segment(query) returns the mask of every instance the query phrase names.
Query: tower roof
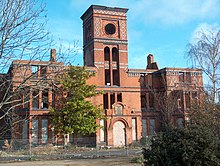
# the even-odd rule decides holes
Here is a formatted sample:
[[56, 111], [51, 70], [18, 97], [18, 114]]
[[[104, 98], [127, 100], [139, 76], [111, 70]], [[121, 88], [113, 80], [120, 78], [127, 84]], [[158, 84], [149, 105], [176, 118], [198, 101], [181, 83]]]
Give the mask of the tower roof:
[[110, 7], [98, 5], [91, 5], [85, 12], [81, 17], [82, 20], [84, 20], [87, 16], [91, 14], [93, 10], [103, 10], [110, 11], [121, 12], [125, 13], [129, 10], [126, 8], [122, 8], [114, 7]]

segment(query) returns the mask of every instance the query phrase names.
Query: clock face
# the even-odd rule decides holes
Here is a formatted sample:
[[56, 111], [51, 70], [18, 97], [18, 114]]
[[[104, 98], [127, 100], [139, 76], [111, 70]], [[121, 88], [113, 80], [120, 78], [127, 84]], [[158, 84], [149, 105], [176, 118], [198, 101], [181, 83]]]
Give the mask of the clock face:
[[110, 23], [109, 23], [105, 26], [105, 30], [106, 34], [111, 35], [112, 35], [116, 32], [116, 28], [114, 24]]

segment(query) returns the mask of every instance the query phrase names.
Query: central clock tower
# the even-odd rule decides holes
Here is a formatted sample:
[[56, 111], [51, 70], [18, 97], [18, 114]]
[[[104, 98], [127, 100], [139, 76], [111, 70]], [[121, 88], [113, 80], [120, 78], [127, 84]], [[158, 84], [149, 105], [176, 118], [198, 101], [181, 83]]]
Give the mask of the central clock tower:
[[100, 81], [102, 85], [112, 86], [117, 85], [115, 86], [120, 86], [120, 78], [123, 74], [122, 70], [126, 70], [128, 66], [127, 41], [127, 26], [126, 13], [129, 9], [121, 8], [116, 8], [94, 5], [93, 5], [82, 15], [81, 19], [83, 20], [83, 41], [84, 57], [83, 55], [84, 62], [84, 66], [91, 67], [96, 67], [100, 69], [98, 73], [104, 76], [103, 81]]

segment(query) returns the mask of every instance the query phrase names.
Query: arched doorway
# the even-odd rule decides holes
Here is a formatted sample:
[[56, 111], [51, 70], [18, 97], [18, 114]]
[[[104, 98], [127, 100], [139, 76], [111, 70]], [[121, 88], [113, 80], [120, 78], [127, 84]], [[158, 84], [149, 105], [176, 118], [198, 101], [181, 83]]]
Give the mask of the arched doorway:
[[125, 138], [126, 140], [125, 133], [125, 126], [123, 122], [119, 121], [118, 120], [115, 124], [114, 122], [113, 129], [113, 145], [116, 147], [125, 146], [125, 141], [126, 143]]

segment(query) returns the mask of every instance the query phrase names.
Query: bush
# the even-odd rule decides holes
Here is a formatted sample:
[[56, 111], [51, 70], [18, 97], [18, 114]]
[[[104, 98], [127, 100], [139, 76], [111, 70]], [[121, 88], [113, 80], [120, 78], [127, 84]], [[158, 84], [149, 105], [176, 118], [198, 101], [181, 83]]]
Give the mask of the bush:
[[199, 165], [220, 165], [220, 143], [219, 138], [214, 135], [212, 131], [204, 130], [200, 127], [193, 127], [180, 129], [174, 128], [176, 129], [169, 129], [165, 132], [161, 133], [153, 138], [151, 139], [152, 143], [149, 148], [144, 148], [143, 153], [145, 161], [145, 165], [168, 165], [177, 166], [182, 165], [180, 166]]

